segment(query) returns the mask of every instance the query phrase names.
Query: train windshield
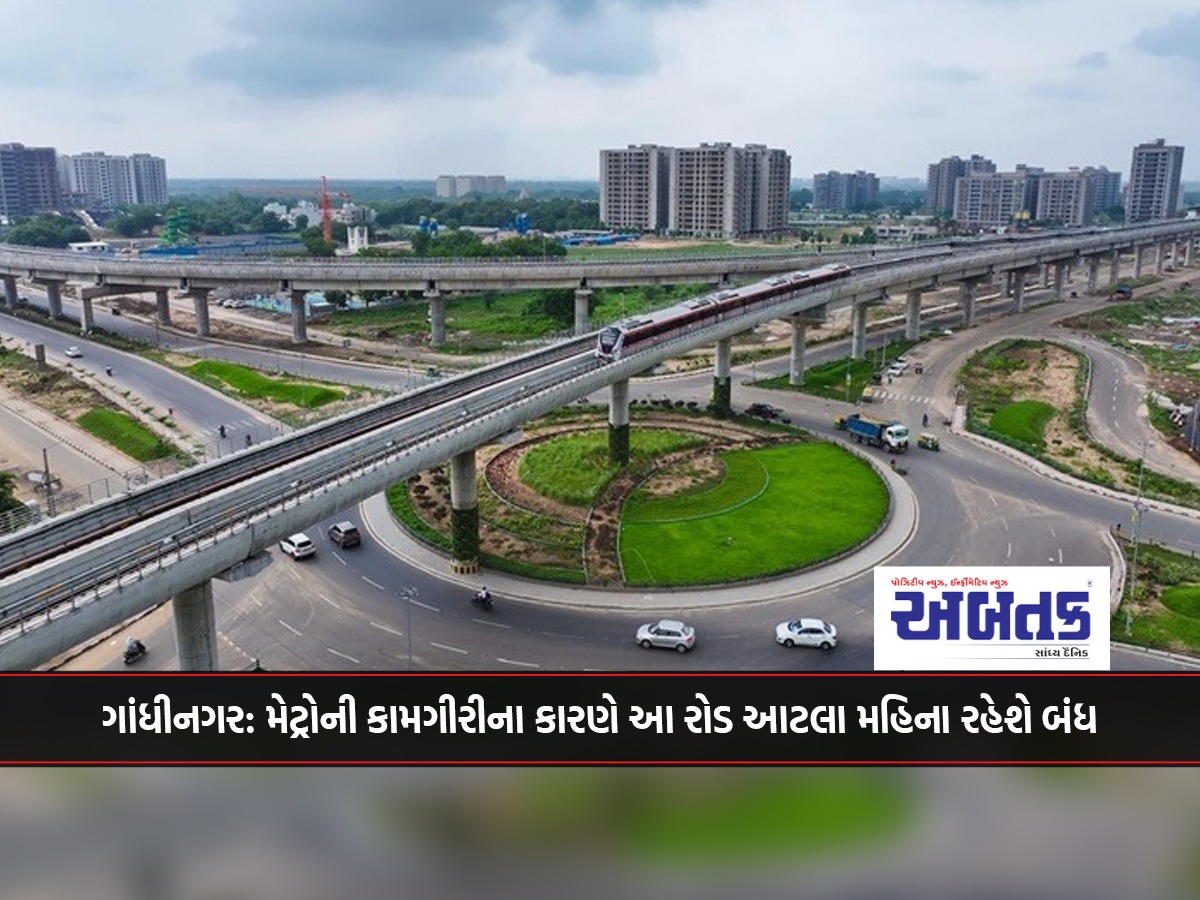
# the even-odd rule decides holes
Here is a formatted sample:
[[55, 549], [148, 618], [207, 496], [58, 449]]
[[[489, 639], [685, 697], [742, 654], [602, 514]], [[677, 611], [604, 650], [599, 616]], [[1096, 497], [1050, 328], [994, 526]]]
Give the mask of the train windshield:
[[605, 353], [611, 353], [617, 344], [622, 332], [618, 328], [612, 327], [603, 329], [599, 334], [598, 341], [598, 348]]

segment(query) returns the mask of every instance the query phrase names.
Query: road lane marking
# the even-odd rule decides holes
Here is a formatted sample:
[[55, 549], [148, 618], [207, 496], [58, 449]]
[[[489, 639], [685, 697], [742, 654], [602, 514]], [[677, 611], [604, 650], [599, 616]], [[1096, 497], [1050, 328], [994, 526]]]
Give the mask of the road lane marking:
[[430, 641], [430, 645], [437, 648], [465, 655], [469, 652], [467, 650]]
[[484, 619], [474, 618], [471, 621], [493, 627], [504, 629], [512, 629], [511, 625], [496, 622]]
[[321, 599], [327, 603], [340, 611], [342, 607], [334, 601], [322, 594], [318, 593], [317, 596]]
[[368, 624], [375, 628], [392, 634], [398, 636], [403, 636], [403, 632], [372, 621]]
[[1049, 526], [1049, 530], [1050, 530], [1053, 537], [1057, 537], [1056, 533], [1053, 527], [1054, 526]]
[[994, 495], [989, 493], [988, 496], [991, 501], [994, 505], [994, 506], [998, 508], [999, 504]]
[[301, 636], [301, 632], [282, 620], [278, 620], [280, 625], [281, 625], [298, 636]]
[[331, 551], [331, 555], [344, 566], [349, 565], [346, 561], [341, 555], [334, 551]]
[[327, 651], [334, 655], [347, 660], [355, 664], [360, 664], [359, 660], [346, 654], [340, 652], [332, 648], [326, 647]]
[[540, 633], [542, 636], [567, 639], [584, 639], [585, 635], [572, 634], [552, 632], [550, 631], [541, 631]]
[[1058, 550], [1058, 561], [1060, 565], [1063, 563], [1063, 554], [1061, 546]]
[[1001, 521], [1006, 531], [1006, 532], [1010, 530], [1006, 519], [1007, 518], [1001, 517]]
[[1012, 542], [1008, 542], [1007, 549], [1006, 558], [1011, 558], [1012, 552]]
[[412, 604], [433, 612], [440, 612], [440, 608], [427, 604], [426, 604], [414, 599], [408, 601]]
[[361, 576], [364, 581], [381, 591], [386, 590], [383, 585], [379, 584], [366, 576]]
[[540, 664], [507, 659], [498, 657], [497, 661], [505, 664], [530, 668], [541, 668]]

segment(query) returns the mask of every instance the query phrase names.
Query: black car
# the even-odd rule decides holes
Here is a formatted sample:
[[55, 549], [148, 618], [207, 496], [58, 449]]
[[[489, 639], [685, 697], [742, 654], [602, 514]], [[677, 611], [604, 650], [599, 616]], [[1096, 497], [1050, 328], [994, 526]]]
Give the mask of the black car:
[[329, 539], [344, 549], [361, 545], [361, 536], [359, 530], [353, 523], [346, 521], [336, 523], [329, 528], [328, 535]]

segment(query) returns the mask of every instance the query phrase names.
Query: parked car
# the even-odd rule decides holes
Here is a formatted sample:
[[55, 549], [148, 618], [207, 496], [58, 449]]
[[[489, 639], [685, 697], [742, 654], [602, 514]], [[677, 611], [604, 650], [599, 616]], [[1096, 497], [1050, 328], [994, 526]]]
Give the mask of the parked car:
[[648, 649], [654, 647], [673, 649], [682, 654], [693, 648], [695, 641], [695, 629], [677, 620], [664, 619], [656, 623], [643, 624], [637, 631], [636, 642], [642, 647]]
[[818, 647], [823, 650], [832, 649], [837, 643], [837, 630], [834, 626], [820, 619], [810, 618], [803, 618], [779, 624], [776, 629], [776, 642], [788, 648], [799, 646]]
[[72, 358], [80, 358], [84, 355], [78, 346], [68, 346], [64, 352], [65, 356]]
[[329, 528], [328, 533], [329, 539], [343, 549], [355, 547], [361, 545], [361, 537], [358, 527], [348, 521], [342, 521], [335, 524]]
[[316, 546], [307, 535], [301, 532], [292, 535], [280, 541], [280, 547], [282, 551], [295, 559], [301, 559], [314, 556], [316, 552]]

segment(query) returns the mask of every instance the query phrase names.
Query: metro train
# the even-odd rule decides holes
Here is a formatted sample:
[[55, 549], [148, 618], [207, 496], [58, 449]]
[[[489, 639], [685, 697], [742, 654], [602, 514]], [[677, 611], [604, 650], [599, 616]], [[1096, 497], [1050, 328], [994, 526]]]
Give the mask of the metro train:
[[748, 308], [768, 302], [774, 298], [849, 276], [852, 268], [841, 263], [771, 277], [739, 288], [730, 288], [690, 299], [654, 312], [620, 321], [599, 331], [595, 352], [598, 358], [608, 361], [618, 361], [626, 351], [651, 346], [678, 336], [695, 326], [702, 326], [722, 321], [730, 314], [740, 314]]

